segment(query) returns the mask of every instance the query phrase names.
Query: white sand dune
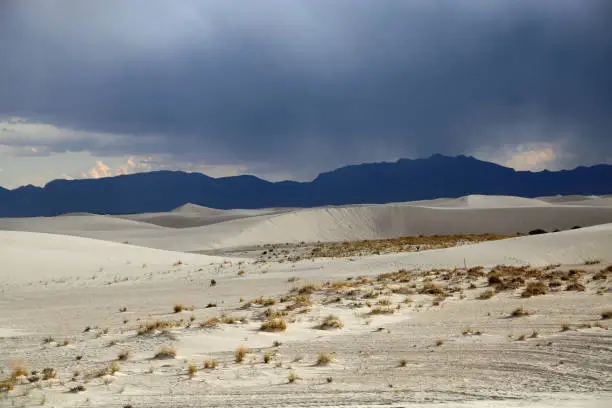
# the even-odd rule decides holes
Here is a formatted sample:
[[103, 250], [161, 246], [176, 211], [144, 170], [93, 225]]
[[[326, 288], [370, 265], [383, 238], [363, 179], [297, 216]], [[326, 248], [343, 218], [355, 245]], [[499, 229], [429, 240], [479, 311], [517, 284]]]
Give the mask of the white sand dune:
[[[513, 197], [495, 197], [471, 196], [458, 199], [443, 199], [427, 202], [325, 207], [309, 209], [231, 210], [227, 211], [204, 209], [205, 215], [198, 215], [201, 208], [186, 207], [184, 211], [192, 215], [166, 213], [129, 216], [131, 220], [105, 216], [78, 216], [62, 218], [0, 219], [0, 229], [56, 233], [122, 242], [154, 248], [181, 251], [198, 251], [221, 248], [232, 248], [270, 243], [323, 242], [386, 238], [410, 235], [489, 233], [509, 234], [526, 233], [533, 229], [542, 228], [548, 231], [569, 229], [576, 225], [589, 226], [612, 222], [612, 206], [555, 205], [536, 200]], [[156, 223], [187, 228], [159, 227]]]
[[[555, 264], [582, 265], [587, 261], [596, 260], [603, 262], [612, 262], [612, 224], [606, 224], [591, 227], [554, 233], [520, 237], [502, 240], [428, 251], [367, 256], [359, 259], [353, 263], [347, 263], [343, 258], [321, 266], [323, 273], [352, 275], [357, 267], [361, 272], [382, 273], [403, 268], [408, 269], [424, 269], [484, 266], [489, 267], [497, 265], [524, 265], [543, 266]], [[313, 268], [307, 262], [296, 267], [297, 272], [303, 264], [305, 275]]]
[[[0, 228], [27, 231], [0, 231], [0, 369], [0, 379], [6, 378], [11, 361], [22, 360], [32, 369], [55, 367], [59, 377], [50, 384], [24, 382], [0, 397], [0, 405], [21, 406], [143, 406], [173, 408], [192, 406], [282, 407], [287, 406], [372, 406], [551, 407], [603, 407], [611, 404], [611, 330], [584, 323], [601, 322], [601, 312], [610, 305], [610, 277], [595, 281], [592, 274], [612, 263], [612, 207], [554, 204], [542, 205], [520, 198], [474, 198], [430, 202], [332, 207], [301, 210], [244, 211], [244, 217], [191, 228], [165, 228], [146, 221], [105, 216], [75, 215], [68, 217], [0, 220]], [[243, 308], [244, 300], [274, 296], [279, 310], [289, 303], [279, 299], [297, 285], [370, 277], [404, 268], [412, 271], [497, 264], [542, 266], [552, 264], [590, 270], [585, 292], [563, 291], [525, 299], [513, 291], [499, 293], [487, 301], [476, 298], [488, 286], [485, 276], [472, 287], [466, 282], [440, 282], [458, 287], [438, 305], [433, 304], [434, 296], [419, 294], [386, 294], [397, 308], [393, 315], [368, 316], [362, 297], [329, 302], [315, 301], [311, 310], [297, 316], [284, 333], [259, 332], [261, 307]], [[333, 259], [324, 258], [294, 262], [259, 262], [160, 250], [152, 247], [192, 250], [292, 241], [336, 241], [423, 233], [516, 232], [536, 228], [569, 228], [576, 224], [590, 227], [436, 250]], [[84, 376], [110, 364], [125, 349], [132, 353], [116, 374], [84, 380]], [[180, 322], [169, 331], [137, 336], [136, 329], [144, 322], [156, 319]], [[248, 317], [249, 321], [204, 330], [196, 323], [225, 314]], [[202, 221], [228, 212], [187, 206], [173, 215]], [[332, 312], [345, 322], [340, 330], [318, 330], [313, 327]], [[177, 359], [157, 360], [151, 358], [161, 345], [173, 345], [178, 351]], [[241, 365], [235, 362], [233, 352], [238, 344], [247, 344], [253, 351]], [[335, 353], [336, 360], [327, 367], [315, 364], [320, 352]], [[536, 312], [529, 316], [511, 319], [507, 315], [519, 306]], [[195, 306], [193, 311], [173, 313], [175, 303]], [[206, 358], [220, 361], [214, 371], [201, 367]], [[191, 380], [186, 373], [189, 362], [197, 363], [199, 370]], [[301, 376], [295, 384], [287, 384], [290, 372]], [[76, 394], [67, 391], [78, 383], [86, 389]], [[465, 328], [482, 331], [482, 335], [463, 335]], [[537, 332], [537, 336], [518, 341], [519, 335]], [[560, 331], [562, 322], [571, 322], [571, 330]], [[262, 361], [266, 352], [273, 356], [270, 365]], [[601, 264], [583, 265], [597, 259]]]
[[205, 207], [193, 204], [186, 204], [168, 212], [118, 215], [117, 218], [125, 219], [148, 223], [164, 227], [173, 228], [186, 228], [210, 225], [232, 220], [268, 214], [275, 214], [289, 211], [289, 209], [240, 209], [224, 210]]
[[223, 262], [224, 258], [201, 255], [179, 253], [86, 238], [41, 233], [10, 231], [0, 231], [0, 281], [7, 283], [28, 281], [62, 279], [68, 277], [79, 277], [88, 278], [93, 275], [123, 278], [142, 275], [148, 267], [171, 266], [179, 261], [193, 265], [207, 265]]
[[410, 202], [420, 206], [428, 206], [444, 208], [495, 208], [518, 207], [537, 207], [550, 206], [551, 204], [545, 201], [538, 199], [510, 196], [470, 195], [454, 199], [449, 199], [441, 198], [433, 200], [427, 200]]

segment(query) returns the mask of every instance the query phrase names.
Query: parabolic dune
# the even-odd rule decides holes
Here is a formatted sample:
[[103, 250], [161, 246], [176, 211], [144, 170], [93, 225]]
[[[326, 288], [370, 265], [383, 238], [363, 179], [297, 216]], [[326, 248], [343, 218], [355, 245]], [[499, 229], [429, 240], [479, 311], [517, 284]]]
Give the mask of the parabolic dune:
[[[407, 203], [330, 207], [310, 209], [217, 210], [188, 205], [173, 212], [123, 216], [81, 215], [25, 219], [0, 219], [0, 406], [110, 407], [259, 406], [264, 407], [313, 406], [608, 407], [612, 402], [612, 337], [608, 328], [612, 314], [612, 206], [579, 204], [589, 198], [525, 198], [472, 196]], [[331, 256], [265, 257], [235, 250], [261, 244], [256, 253], [290, 251], [304, 256], [302, 243], [332, 242], [414, 235], [489, 233], [514, 235], [538, 228], [558, 232], [509, 238], [437, 249], [371, 251], [367, 255]], [[214, 249], [234, 255], [223, 257], [184, 252]]]

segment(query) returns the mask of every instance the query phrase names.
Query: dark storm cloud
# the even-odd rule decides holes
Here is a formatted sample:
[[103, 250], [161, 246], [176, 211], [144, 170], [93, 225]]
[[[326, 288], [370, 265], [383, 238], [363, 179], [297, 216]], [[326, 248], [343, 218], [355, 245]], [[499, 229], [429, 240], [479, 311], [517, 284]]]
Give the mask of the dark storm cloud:
[[[350, 162], [441, 153], [468, 153], [484, 146], [565, 140], [581, 163], [608, 160], [612, 154], [612, 24], [612, 9], [610, 1], [467, 1], [463, 2], [324, 0], [296, 1], [165, 1], [95, 2], [22, 0], [0, 2], [0, 115], [20, 116], [73, 129], [134, 135], [134, 145], [107, 146], [104, 153], [131, 154], [165, 152], [218, 162], [267, 163], [267, 167], [307, 174]], [[152, 134], [162, 141], [152, 145], [143, 141]]]

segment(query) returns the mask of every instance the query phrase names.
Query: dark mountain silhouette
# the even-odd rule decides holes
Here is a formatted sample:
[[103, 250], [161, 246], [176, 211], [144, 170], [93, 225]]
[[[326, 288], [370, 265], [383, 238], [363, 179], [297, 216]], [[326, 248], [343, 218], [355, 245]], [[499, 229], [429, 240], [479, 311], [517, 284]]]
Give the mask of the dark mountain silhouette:
[[592, 194], [599, 195], [612, 193], [612, 165], [598, 165], [570, 170], [533, 172], [518, 171], [495, 164], [464, 156], [453, 157], [435, 155], [428, 158], [415, 160], [401, 159], [393, 163], [376, 163], [346, 166], [320, 175], [311, 182], [270, 182], [251, 176], [212, 178], [203, 174], [174, 171], [160, 171], [98, 179], [70, 180], [54, 180], [42, 188], [29, 185], [12, 190], [0, 188], [0, 217], [49, 216], [72, 212], [84, 212], [110, 214], [168, 211], [187, 203], [222, 209], [293, 206], [298, 207], [369, 203], [381, 203], [461, 196], [473, 194], [515, 195], [527, 197], [561, 194]]

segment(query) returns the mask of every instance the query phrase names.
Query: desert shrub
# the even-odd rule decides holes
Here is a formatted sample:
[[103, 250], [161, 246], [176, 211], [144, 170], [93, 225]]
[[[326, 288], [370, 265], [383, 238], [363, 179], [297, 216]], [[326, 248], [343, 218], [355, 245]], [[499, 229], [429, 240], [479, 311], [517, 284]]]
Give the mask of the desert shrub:
[[603, 310], [601, 314], [601, 317], [603, 320], [610, 319], [612, 318], [612, 309], [605, 309], [607, 310]]
[[264, 352], [263, 361], [266, 365], [267, 364], [271, 361], [272, 355], [270, 352], [266, 352], [265, 354]]
[[432, 282], [428, 282], [423, 285], [423, 286], [419, 292], [420, 294], [439, 295], [444, 295], [445, 293], [444, 289], [438, 285]]
[[235, 355], [234, 353], [236, 363], [242, 363], [247, 354], [251, 353], [251, 350], [247, 347], [243, 345], [240, 345], [235, 351]]
[[533, 282], [529, 283], [522, 293], [521, 296], [525, 298], [533, 296], [542, 295], [546, 294], [547, 292], [547, 285], [542, 282], [537, 281], [539, 282]]
[[567, 322], [562, 322], [561, 326], [561, 330], [562, 332], [569, 331], [571, 328], [569, 323]]
[[84, 385], [79, 384], [79, 385], [74, 386], [69, 389], [69, 392], [72, 393], [84, 392], [86, 390], [84, 386]]
[[55, 369], [50, 367], [47, 367], [42, 370], [42, 378], [43, 380], [47, 380], [56, 378], [57, 374]]
[[526, 310], [522, 307], [519, 307], [512, 311], [512, 312], [510, 316], [513, 317], [519, 317], [526, 316], [530, 314], [530, 312]]
[[495, 294], [495, 291], [492, 289], [487, 289], [479, 294], [477, 298], [477, 299], [484, 300], [492, 298]]
[[585, 290], [585, 286], [581, 283], [577, 281], [573, 281], [567, 285], [566, 290], [567, 291], [583, 291]]
[[320, 329], [326, 330], [327, 329], [338, 329], [343, 328], [344, 324], [341, 319], [337, 316], [329, 314], [325, 319], [324, 319], [318, 327]]
[[401, 359], [399, 363], [399, 367], [406, 367], [408, 363], [408, 360], [406, 359]]
[[334, 356], [332, 354], [328, 353], [320, 353], [318, 356], [316, 364], [319, 365], [327, 365], [333, 362], [334, 358]]
[[443, 345], [444, 344], [444, 340], [443, 339], [439, 339], [435, 341], [437, 342], [435, 343], [438, 347]]
[[299, 379], [301, 378], [294, 372], [290, 372], [288, 376], [288, 381], [289, 383], [293, 383]]
[[547, 233], [547, 231], [543, 229], [537, 228], [539, 229], [536, 229], [529, 231], [528, 235], [534, 235], [543, 234]]
[[171, 359], [175, 358], [177, 353], [175, 348], [174, 347], [166, 346], [162, 346], [156, 353], [154, 356], [155, 359]]
[[488, 285], [491, 286], [497, 285], [502, 283], [502, 280], [500, 275], [496, 273], [493, 273], [488, 276]]
[[183, 311], [193, 311], [195, 307], [191, 306], [189, 307], [182, 304], [175, 304], [173, 309], [174, 313], [179, 313]]
[[274, 318], [263, 322], [260, 327], [260, 331], [274, 332], [286, 330], [287, 326], [286, 320], [282, 318]]
[[204, 369], [214, 369], [217, 367], [218, 363], [216, 360], [205, 360], [203, 365], [204, 367]]
[[123, 350], [118, 354], [117, 359], [121, 361], [125, 361], [129, 359], [131, 354], [129, 350]]
[[384, 298], [377, 301], [377, 304], [383, 306], [390, 306], [392, 303], [390, 299], [388, 298]]

